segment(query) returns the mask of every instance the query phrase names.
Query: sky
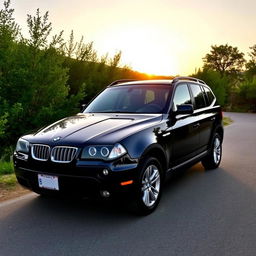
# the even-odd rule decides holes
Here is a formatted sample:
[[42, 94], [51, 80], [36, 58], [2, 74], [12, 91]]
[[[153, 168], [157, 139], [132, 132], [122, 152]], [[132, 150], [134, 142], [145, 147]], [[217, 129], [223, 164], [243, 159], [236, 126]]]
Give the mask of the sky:
[[129, 65], [132, 69], [150, 74], [165, 75], [188, 75], [192, 73], [203, 65], [202, 59], [211, 49], [211, 45], [229, 44], [236, 47], [247, 55], [250, 46], [256, 44], [255, 32], [256, 28], [256, 0], [216, 0], [212, 1], [200, 0], [128, 0], [32, 0], [12, 0], [11, 7], [15, 9], [15, 19], [26, 34], [26, 14], [35, 14], [37, 7], [43, 13], [49, 10], [50, 20], [53, 25], [54, 32], [64, 31], [67, 39], [72, 29], [78, 41], [83, 34], [86, 42], [94, 41], [94, 47], [101, 56], [108, 52], [110, 57], [120, 50], [122, 51], [122, 60], [121, 65]]

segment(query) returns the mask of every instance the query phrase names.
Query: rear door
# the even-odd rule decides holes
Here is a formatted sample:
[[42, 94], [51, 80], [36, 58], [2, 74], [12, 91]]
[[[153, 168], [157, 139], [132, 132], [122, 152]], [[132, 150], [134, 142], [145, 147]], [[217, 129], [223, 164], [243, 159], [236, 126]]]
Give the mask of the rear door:
[[[193, 98], [194, 112], [198, 119], [198, 124], [199, 124], [198, 128], [199, 134], [199, 141], [197, 149], [198, 149], [198, 153], [202, 152], [206, 150], [209, 143], [212, 129], [215, 118], [216, 112], [211, 106], [213, 102], [213, 98], [209, 99], [208, 98], [207, 94], [204, 89], [204, 86], [198, 84], [190, 83], [189, 85]], [[209, 90], [206, 86], [205, 89]]]

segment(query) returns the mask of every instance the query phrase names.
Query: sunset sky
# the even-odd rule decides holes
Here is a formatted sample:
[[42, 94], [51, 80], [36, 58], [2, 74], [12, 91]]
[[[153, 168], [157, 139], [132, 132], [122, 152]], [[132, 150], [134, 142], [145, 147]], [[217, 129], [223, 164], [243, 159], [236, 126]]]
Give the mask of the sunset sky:
[[256, 0], [216, 0], [212, 1], [198, 0], [191, 1], [169, 0], [131, 0], [127, 1], [117, 0], [19, 0], [12, 0], [12, 6], [15, 10], [16, 21], [20, 24], [24, 32], [26, 31], [26, 14], [35, 14], [37, 7], [43, 12], [48, 10], [50, 14], [50, 19], [56, 32], [64, 30], [66, 39], [73, 28], [77, 41], [83, 34], [87, 42], [94, 41], [94, 48], [101, 54], [108, 52], [111, 57], [118, 50], [122, 50], [122, 64], [127, 64], [135, 70], [152, 74], [173, 75], [187, 75], [202, 66], [202, 57], [210, 50], [210, 46], [214, 44], [229, 44], [237, 47], [247, 55], [250, 46], [256, 44], [255, 32], [256, 28]]

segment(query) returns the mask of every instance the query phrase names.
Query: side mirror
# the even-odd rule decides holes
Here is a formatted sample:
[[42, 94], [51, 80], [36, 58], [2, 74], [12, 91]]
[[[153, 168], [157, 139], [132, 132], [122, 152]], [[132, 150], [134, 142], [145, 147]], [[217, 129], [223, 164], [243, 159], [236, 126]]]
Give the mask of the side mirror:
[[81, 112], [82, 112], [86, 109], [87, 105], [88, 104], [82, 104], [81, 107]]
[[177, 110], [175, 112], [176, 115], [181, 114], [192, 114], [194, 112], [193, 105], [191, 104], [180, 104], [182, 105], [177, 105]]

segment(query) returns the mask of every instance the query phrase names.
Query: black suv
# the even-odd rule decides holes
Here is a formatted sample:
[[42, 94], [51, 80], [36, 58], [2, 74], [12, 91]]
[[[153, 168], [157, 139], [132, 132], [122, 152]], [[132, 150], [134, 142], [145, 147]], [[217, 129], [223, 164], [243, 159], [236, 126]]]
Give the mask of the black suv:
[[163, 183], [167, 175], [177, 169], [202, 161], [203, 166], [207, 169], [213, 169], [218, 167], [221, 161], [223, 136], [222, 111], [211, 89], [201, 80], [189, 77], [178, 77], [172, 80], [152, 80], [136, 81], [120, 80], [112, 83], [96, 97], [88, 105], [82, 112], [74, 116], [63, 119], [35, 133], [23, 136], [18, 140], [14, 156], [14, 162], [16, 175], [20, 184], [40, 194], [72, 194], [85, 196], [98, 195], [104, 198], [129, 194], [134, 207], [142, 214], [147, 214], [153, 211], [158, 205], [161, 195]]

